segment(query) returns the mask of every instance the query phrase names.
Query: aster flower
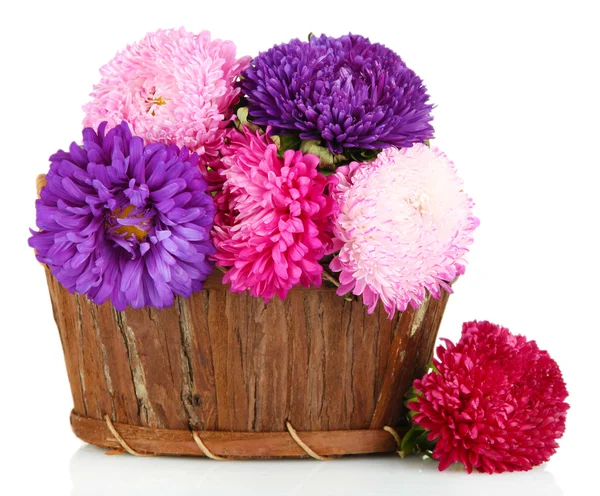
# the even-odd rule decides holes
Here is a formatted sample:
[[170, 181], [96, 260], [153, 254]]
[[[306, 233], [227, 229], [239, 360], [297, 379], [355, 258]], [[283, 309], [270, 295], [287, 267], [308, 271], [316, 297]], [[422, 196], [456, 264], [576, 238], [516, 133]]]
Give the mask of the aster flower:
[[94, 88], [91, 101], [83, 107], [85, 112], [84, 126], [96, 128], [102, 121], [108, 121], [109, 127], [118, 126], [123, 119], [129, 122], [135, 134], [144, 138], [146, 142], [161, 142], [187, 148], [191, 152], [197, 152], [202, 166], [206, 166], [218, 159], [226, 127], [232, 116], [232, 105], [237, 100], [239, 91], [234, 84], [241, 70], [246, 67], [249, 58], [236, 59], [236, 47], [231, 41], [211, 40], [209, 32], [204, 31], [199, 34], [188, 33], [183, 28], [178, 30], [162, 30], [149, 34], [142, 40], [128, 47], [101, 69], [101, 81]]
[[361, 294], [370, 314], [380, 299], [391, 318], [396, 310], [404, 311], [409, 304], [415, 308], [425, 299], [427, 289], [435, 298], [439, 297], [441, 288], [452, 291], [448, 283], [464, 272], [464, 256], [478, 222], [472, 214], [472, 201], [463, 190], [463, 185], [452, 164], [442, 152], [417, 143], [413, 148], [403, 149], [390, 148], [382, 151], [375, 161], [367, 163], [352, 163], [347, 167], [339, 167], [337, 173], [338, 183], [332, 194], [339, 205], [339, 212], [334, 221], [334, 231], [340, 251], [330, 264], [331, 271], [340, 272], [338, 294], [342, 295], [352, 291], [356, 296]]
[[242, 132], [232, 131], [229, 137], [230, 146], [223, 160], [222, 174], [226, 179], [222, 190], [215, 198], [217, 209], [213, 238], [217, 251], [214, 257], [218, 265], [229, 268], [224, 277], [224, 283], [231, 283], [231, 291], [242, 292], [249, 289], [251, 295], [263, 297], [267, 301], [276, 295], [284, 300], [289, 289], [298, 284], [317, 286], [321, 284], [322, 267], [319, 262], [331, 245], [331, 237], [328, 231], [328, 216], [333, 213], [335, 204], [326, 194], [328, 180], [317, 171], [318, 157], [289, 149], [279, 158], [277, 147], [267, 135], [244, 128]]
[[[524, 336], [514, 336], [506, 329], [491, 323], [474, 321], [463, 324], [462, 337], [456, 345], [445, 339], [446, 346], [438, 347], [433, 371], [413, 383], [417, 395], [408, 404], [412, 411], [413, 421], [425, 434], [427, 441], [433, 444], [432, 457], [440, 461], [439, 469], [443, 470], [453, 463], [461, 462], [469, 473], [474, 469], [481, 472], [496, 473], [528, 470], [548, 460], [558, 446], [556, 440], [563, 435], [568, 404], [564, 401], [568, 394], [559, 367], [546, 351], [540, 350], [534, 341], [528, 341]], [[415, 438], [409, 433], [408, 438]]]
[[129, 305], [135, 308], [150, 306], [161, 308], [173, 304], [175, 294], [187, 297], [202, 288], [202, 282], [213, 269], [207, 258], [215, 251], [210, 236], [215, 210], [211, 197], [205, 192], [206, 184], [196, 166], [198, 157], [174, 145], [155, 143], [144, 146], [143, 138], [132, 136], [126, 122], [106, 132], [106, 123], [100, 124], [97, 134], [91, 127], [83, 130], [83, 146], [72, 143], [68, 152], [62, 150], [50, 157], [51, 165], [40, 198], [36, 203], [38, 232], [33, 232], [28, 244], [36, 250], [36, 258], [47, 266], [59, 282], [71, 292], [83, 293], [97, 305], [110, 299], [117, 310], [123, 310]]
[[297, 39], [274, 47], [255, 58], [248, 69], [243, 73], [242, 88], [248, 102], [250, 119], [257, 124], [272, 127], [275, 134], [298, 134], [301, 139], [322, 141], [335, 155], [349, 148], [378, 149], [391, 146], [408, 147], [433, 137], [430, 113], [432, 106], [421, 79], [391, 50], [364, 37], [351, 34], [337, 38], [324, 36], [312, 37], [307, 43]]

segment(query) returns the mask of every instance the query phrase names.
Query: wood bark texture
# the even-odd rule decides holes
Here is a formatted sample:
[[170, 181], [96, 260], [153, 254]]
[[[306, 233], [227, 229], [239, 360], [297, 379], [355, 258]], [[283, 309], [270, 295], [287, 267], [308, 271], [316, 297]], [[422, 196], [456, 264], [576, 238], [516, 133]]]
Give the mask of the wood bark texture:
[[[413, 380], [426, 372], [448, 296], [445, 292], [439, 300], [429, 297], [417, 310], [409, 309], [390, 320], [380, 304], [370, 316], [360, 300], [347, 301], [335, 294], [335, 288], [292, 289], [285, 301], [274, 299], [266, 305], [261, 299], [229, 292], [217, 272], [205, 282], [204, 290], [187, 299], [177, 297], [174, 306], [161, 310], [146, 308], [117, 312], [111, 304], [95, 305], [84, 296], [67, 292], [46, 269], [55, 320], [58, 326], [74, 402], [74, 432], [85, 441], [105, 447], [115, 447], [107, 430], [98, 435], [105, 415], [122, 428], [147, 433], [135, 427], [155, 429], [159, 440], [153, 450], [146, 435], [142, 450], [168, 454], [199, 454], [188, 434], [192, 431], [210, 431], [207, 445], [219, 433], [281, 433], [272, 454], [248, 452], [246, 456], [299, 456], [303, 453], [286, 436], [286, 419], [300, 432], [337, 431], [361, 431], [401, 425], [405, 417], [404, 396]], [[326, 452], [337, 454], [370, 451], [362, 442], [353, 447], [333, 442], [332, 433], [326, 433], [327, 441], [311, 439], [321, 447], [329, 442], [333, 447]], [[372, 451], [392, 451], [396, 443], [383, 431], [370, 436]], [[173, 430], [172, 443], [176, 444], [180, 431], [187, 432], [187, 453], [168, 446], [169, 429]], [[228, 451], [245, 457], [243, 445], [236, 452], [229, 438]], [[100, 421], [86, 424], [85, 419]]]

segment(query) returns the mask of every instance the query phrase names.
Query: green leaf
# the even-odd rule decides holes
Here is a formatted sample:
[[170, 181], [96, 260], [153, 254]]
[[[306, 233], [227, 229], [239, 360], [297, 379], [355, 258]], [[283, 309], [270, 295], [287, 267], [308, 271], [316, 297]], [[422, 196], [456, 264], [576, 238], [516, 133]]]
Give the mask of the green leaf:
[[416, 390], [413, 385], [405, 394], [404, 396], [407, 400], [416, 399], [418, 398], [419, 394], [417, 390]]
[[398, 453], [402, 458], [413, 453], [417, 451], [416, 441], [421, 434], [422, 429], [418, 425], [413, 425], [411, 428], [403, 438]]
[[238, 108], [236, 113], [237, 119], [238, 122], [242, 125], [247, 124], [248, 120], [249, 111], [247, 107], [242, 107]]
[[432, 441], [428, 440], [429, 431], [423, 429], [421, 434], [416, 438], [415, 442], [415, 446], [419, 452], [423, 453], [432, 452], [436, 444], [436, 440]]
[[401, 457], [414, 453], [419, 453], [430, 454], [433, 450], [436, 444], [437, 440], [431, 441], [428, 440], [429, 431], [423, 428], [414, 422], [414, 417], [417, 413], [408, 407], [409, 403], [414, 402], [418, 402], [421, 395], [422, 394], [413, 387], [404, 395], [406, 400], [405, 405], [409, 408], [407, 417], [411, 424], [411, 428], [404, 437], [402, 441], [398, 452]]
[[[301, 140], [299, 136], [294, 134], [287, 134], [283, 135], [277, 136], [278, 146], [279, 150], [278, 155], [283, 157], [284, 152], [291, 149], [294, 150], [298, 150], [300, 147]], [[274, 136], [272, 140], [276, 141]]]
[[[408, 405], [411, 402], [418, 402], [420, 394], [413, 386], [410, 390], [406, 392], [404, 396], [405, 398], [405, 403], [404, 403], [407, 408], [409, 408]], [[413, 411], [409, 409], [409, 415], [411, 419], [414, 414], [414, 412]]]
[[241, 132], [244, 126], [253, 131], [255, 131], [260, 128], [256, 125], [250, 122], [249, 117], [249, 112], [248, 107], [239, 107], [236, 112], [236, 118], [234, 122], [236, 129]]
[[413, 424], [411, 428], [403, 438], [398, 452], [401, 457], [404, 457], [413, 453], [422, 453], [427, 454], [432, 452], [436, 444], [436, 440], [432, 441], [428, 440], [429, 431], [415, 424]]
[[318, 140], [302, 140], [300, 144], [300, 150], [304, 153], [308, 153], [316, 155], [320, 159], [319, 168], [334, 171], [336, 166], [348, 161], [344, 155], [339, 154], [334, 156], [329, 149], [329, 148], [322, 146]]
[[242, 107], [236, 110], [236, 117], [237, 117], [234, 122], [236, 129], [241, 132], [244, 125], [247, 121], [248, 115], [248, 108], [246, 107]]
[[357, 148], [349, 148], [344, 150], [344, 154], [351, 161], [365, 162], [369, 162], [375, 159], [381, 151], [381, 149], [374, 149], [376, 150]]

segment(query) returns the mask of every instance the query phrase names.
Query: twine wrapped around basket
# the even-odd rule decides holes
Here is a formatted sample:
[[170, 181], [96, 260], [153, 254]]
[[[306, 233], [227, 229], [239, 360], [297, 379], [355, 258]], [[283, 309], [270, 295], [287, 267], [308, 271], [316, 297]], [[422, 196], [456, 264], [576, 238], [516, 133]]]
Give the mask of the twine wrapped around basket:
[[75, 434], [84, 441], [105, 448], [124, 448], [135, 454], [206, 455], [219, 458], [330, 456], [393, 451], [398, 445], [388, 425], [401, 432], [405, 414], [403, 394], [415, 378], [424, 374], [428, 365], [448, 295], [445, 291], [439, 300], [428, 297], [417, 310], [409, 309], [390, 320], [381, 306], [370, 316], [361, 301], [348, 301], [336, 295], [335, 288], [294, 288], [284, 301], [275, 299], [265, 305], [261, 299], [229, 292], [217, 272], [205, 282], [204, 290], [187, 299], [178, 297], [173, 307], [160, 310], [150, 308], [116, 311], [110, 303], [95, 305], [82, 295], [68, 293], [46, 269], [54, 316], [60, 333], [74, 404], [71, 421]]

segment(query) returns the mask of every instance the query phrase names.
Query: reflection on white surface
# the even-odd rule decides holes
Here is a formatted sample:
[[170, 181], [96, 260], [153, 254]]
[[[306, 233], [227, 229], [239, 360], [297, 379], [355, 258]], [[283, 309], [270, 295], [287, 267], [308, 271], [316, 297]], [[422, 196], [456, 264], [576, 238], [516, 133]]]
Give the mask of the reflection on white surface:
[[217, 462], [206, 459], [178, 457], [137, 458], [128, 455], [106, 456], [103, 450], [90, 446], [84, 446], [75, 453], [71, 461], [72, 496], [117, 495], [174, 496], [195, 494], [287, 496], [306, 495], [396, 495], [400, 494], [449, 496], [474, 494], [488, 496], [542, 495], [547, 496], [563, 495], [552, 474], [539, 467], [531, 472], [496, 475], [476, 474], [469, 475], [458, 468], [439, 473], [435, 462], [414, 457], [402, 460], [394, 455], [361, 457], [348, 457], [325, 462], [309, 460], [264, 460]]

